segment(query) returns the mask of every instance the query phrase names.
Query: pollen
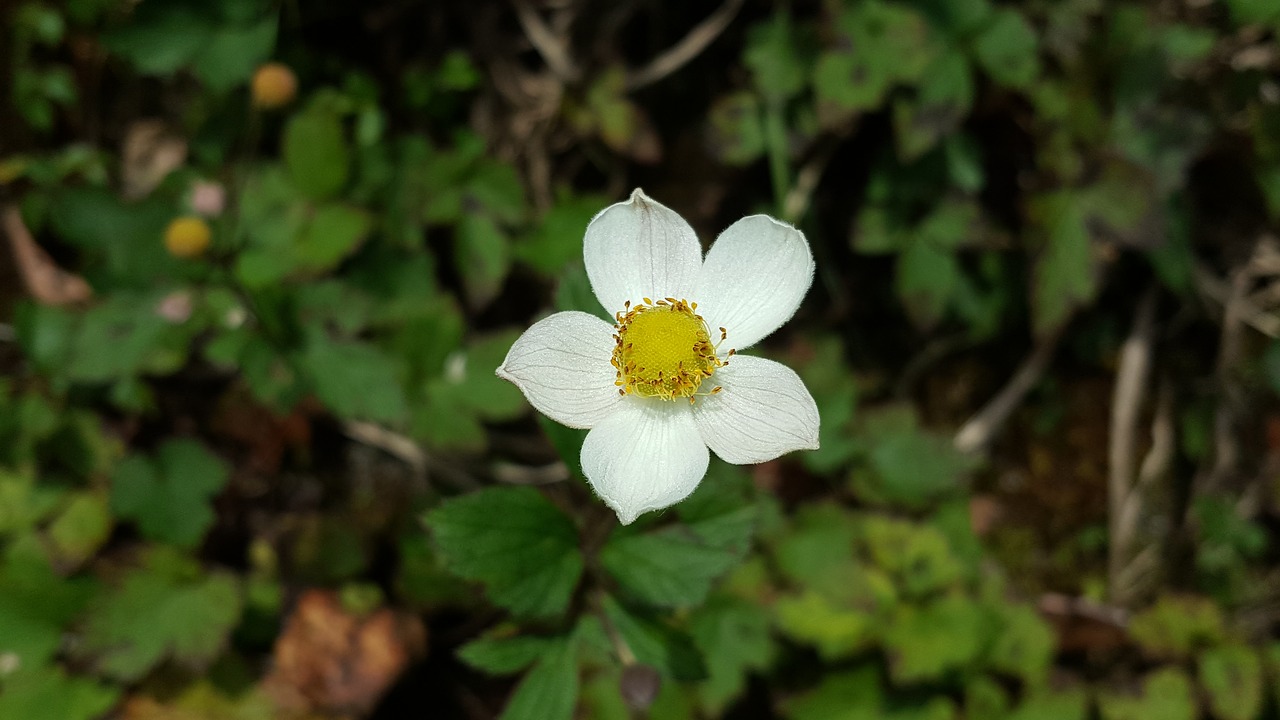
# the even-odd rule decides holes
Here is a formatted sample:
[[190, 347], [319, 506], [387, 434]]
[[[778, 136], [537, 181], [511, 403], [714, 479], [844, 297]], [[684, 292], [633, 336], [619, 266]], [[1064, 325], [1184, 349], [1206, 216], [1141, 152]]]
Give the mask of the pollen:
[[[725, 364], [717, 355], [718, 343], [712, 344], [705, 320], [696, 314], [697, 304], [682, 299], [666, 298], [655, 302], [645, 297], [642, 303], [634, 305], [628, 301], [624, 310], [615, 315], [615, 347], [611, 361], [617, 373], [615, 384], [622, 395], [633, 394], [643, 397], [655, 397], [667, 400], [687, 397], [692, 404], [695, 395], [712, 394], [698, 392], [704, 380], [712, 376], [717, 368]], [[728, 334], [721, 328], [721, 340]]]

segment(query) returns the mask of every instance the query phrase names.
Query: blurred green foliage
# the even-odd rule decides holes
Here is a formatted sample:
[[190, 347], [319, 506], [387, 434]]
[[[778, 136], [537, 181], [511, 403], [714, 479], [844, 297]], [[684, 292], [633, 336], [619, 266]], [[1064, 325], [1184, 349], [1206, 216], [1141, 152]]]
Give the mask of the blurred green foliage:
[[[512, 719], [779, 717], [797, 720], [1266, 720], [1280, 704], [1273, 533], [1280, 506], [1275, 464], [1280, 341], [1236, 340], [1214, 324], [1235, 283], [1253, 294], [1247, 321], [1267, 333], [1268, 246], [1239, 240], [1275, 232], [1280, 221], [1280, 7], [1272, 0], [1156, 4], [1118, 0], [834, 0], [726, 3], [729, 21], [703, 53], [662, 72], [636, 69], [702, 18], [663, 4], [621, 3], [617, 15], [583, 12], [559, 59], [530, 21], [485, 22], [513, 11], [506, 3], [318, 5], [247, 0], [25, 0], [7, 5], [0, 33], [8, 108], [0, 108], [0, 204], [17, 209], [6, 231], [28, 297], [0, 296], [0, 718], [31, 720], [394, 717], [444, 707]], [[805, 229], [819, 264], [815, 287], [793, 327], [761, 349], [796, 366], [822, 412], [821, 449], [745, 470], [716, 461], [696, 493], [677, 507], [622, 528], [583, 487], [577, 461], [583, 434], [532, 416], [518, 390], [492, 374], [523, 327], [552, 309], [601, 314], [580, 261], [585, 224], [641, 178], [703, 230], [743, 212], [769, 211]], [[1158, 288], [1168, 318], [1162, 380], [1177, 403], [1171, 467], [1142, 527], [1163, 570], [1129, 614], [1101, 613], [1106, 489], [1089, 471], [1105, 462], [1098, 417], [1075, 414], [1097, 377], [1110, 377], [1138, 286]], [[264, 668], [288, 653], [295, 601], [314, 587], [336, 588], [346, 616], [369, 622], [386, 608], [426, 623], [428, 660], [401, 638], [404, 660], [356, 701], [288, 705]], [[1069, 358], [1042, 378], [1006, 443], [985, 456], [958, 450], [947, 433], [1004, 383], [1024, 345], [1061, 338]], [[278, 107], [254, 95], [255, 71], [272, 59], [287, 65], [299, 92]], [[1212, 483], [1224, 426], [1240, 437], [1254, 479]], [[165, 232], [177, 217], [201, 217], [213, 242], [190, 258], [166, 249]], [[55, 264], [81, 277], [92, 292], [68, 295]], [[631, 39], [647, 12], [656, 47]], [[1079, 596], [1082, 610], [1060, 611], [1054, 592]], [[446, 701], [409, 688], [425, 676]], [[409, 678], [371, 709], [401, 671]], [[1007, 515], [984, 516], [995, 496]], [[38, 245], [52, 258], [20, 259]]]

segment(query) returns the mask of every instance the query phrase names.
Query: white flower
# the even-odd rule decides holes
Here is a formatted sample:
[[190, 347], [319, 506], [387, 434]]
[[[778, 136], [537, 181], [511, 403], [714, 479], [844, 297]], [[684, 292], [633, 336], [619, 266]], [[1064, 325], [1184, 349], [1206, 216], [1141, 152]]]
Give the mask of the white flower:
[[581, 465], [590, 485], [625, 525], [647, 511], [668, 507], [687, 497], [704, 477], [709, 461], [708, 447], [728, 463], [762, 463], [794, 450], [818, 448], [819, 413], [812, 397], [793, 370], [767, 359], [735, 354], [772, 333], [793, 315], [812, 282], [814, 267], [809, 246], [800, 230], [762, 214], [743, 218], [724, 230], [704, 258], [693, 230], [678, 214], [636, 190], [628, 201], [607, 207], [590, 222], [584, 240], [584, 261], [595, 296], [618, 323], [613, 326], [584, 312], [558, 312], [533, 325], [513, 344], [497, 375], [516, 384], [536, 409], [565, 426], [590, 429], [581, 449]]

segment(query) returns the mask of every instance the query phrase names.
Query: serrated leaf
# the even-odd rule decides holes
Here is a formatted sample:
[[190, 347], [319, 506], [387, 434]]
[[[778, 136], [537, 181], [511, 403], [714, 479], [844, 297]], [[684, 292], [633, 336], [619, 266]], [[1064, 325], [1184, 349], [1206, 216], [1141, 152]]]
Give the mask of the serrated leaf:
[[687, 634], [653, 617], [637, 613], [625, 607], [610, 595], [603, 599], [603, 608], [607, 621], [623, 640], [639, 662], [652, 666], [665, 676], [682, 681], [700, 680], [706, 677], [707, 670], [700, 652]]
[[997, 634], [991, 647], [989, 661], [993, 668], [1020, 678], [1026, 687], [1040, 687], [1046, 679], [1056, 650], [1056, 636], [1053, 630], [1039, 614], [1029, 606], [1001, 606], [999, 611], [1001, 632]]
[[803, 91], [806, 78], [805, 60], [799, 51], [801, 44], [798, 40], [790, 16], [784, 11], [776, 13], [771, 19], [759, 23], [748, 30], [747, 43], [743, 53], [743, 63], [752, 73], [756, 89], [772, 102], [782, 102]]
[[708, 545], [735, 553], [739, 558], [743, 557], [749, 548], [759, 522], [760, 510], [750, 478], [737, 467], [716, 459], [710, 464], [707, 475], [695, 491], [678, 506], [676, 511], [692, 533]]
[[752, 92], [736, 92], [722, 96], [713, 102], [707, 116], [709, 143], [713, 154], [721, 161], [729, 165], [743, 166], [752, 163], [764, 154], [766, 142], [759, 98]]
[[643, 602], [664, 607], [689, 607], [704, 602], [714, 580], [733, 566], [738, 558], [737, 553], [707, 545], [682, 526], [646, 534], [635, 534], [625, 531], [615, 532], [601, 551], [600, 560], [602, 565], [627, 593]]
[[775, 621], [782, 634], [791, 639], [815, 648], [825, 660], [835, 660], [850, 656], [865, 649], [874, 638], [880, 619], [865, 610], [842, 606], [814, 590], [805, 590], [799, 594], [781, 596], [774, 604]]
[[868, 417], [864, 432], [870, 449], [867, 459], [873, 474], [859, 473], [853, 476], [852, 484], [856, 492], [869, 500], [894, 504], [917, 509], [926, 507], [958, 488], [965, 475], [974, 468], [974, 460], [956, 450], [948, 438], [909, 426], [898, 427], [887, 409]]
[[73, 495], [48, 526], [45, 533], [51, 555], [60, 567], [78, 567], [88, 560], [108, 539], [115, 522], [110, 512], [108, 499], [100, 492], [78, 492]]
[[335, 113], [321, 109], [311, 109], [293, 117], [285, 127], [282, 152], [291, 182], [301, 193], [314, 200], [325, 200], [339, 192], [346, 183], [350, 169], [350, 151], [341, 121]]
[[523, 678], [501, 716], [499, 720], [571, 720], [577, 699], [580, 681], [578, 673], [576, 653], [572, 641], [561, 641], [552, 646]]
[[400, 371], [394, 359], [368, 343], [330, 339], [322, 332], [313, 332], [298, 359], [298, 364], [310, 380], [319, 399], [338, 416], [345, 418], [398, 422], [405, 416], [407, 408], [402, 387], [399, 382]]
[[535, 489], [526, 487], [504, 487], [487, 489], [447, 501], [426, 515], [426, 519], [446, 567], [463, 578], [483, 583], [491, 600], [518, 615], [537, 616], [555, 616], [564, 612], [584, 567], [578, 544], [578, 532], [572, 521]]
[[1067, 319], [1075, 308], [1088, 303], [1097, 294], [1098, 282], [1090, 236], [1079, 199], [1070, 191], [1060, 191], [1044, 195], [1031, 201], [1029, 211], [1035, 231], [1042, 239], [1042, 249], [1035, 261], [1032, 292], [1032, 326], [1039, 336], [1053, 331]]
[[557, 275], [567, 266], [581, 261], [583, 248], [582, 238], [589, 221], [610, 202], [606, 197], [598, 195], [570, 195], [556, 199], [556, 203], [541, 219], [529, 235], [518, 242], [513, 248], [514, 256], [527, 265], [549, 276]]
[[1182, 595], [1160, 597], [1154, 605], [1135, 614], [1130, 622], [1129, 634], [1146, 655], [1154, 659], [1169, 660], [1189, 659], [1201, 650], [1218, 644], [1226, 637], [1225, 625], [1220, 608], [1208, 598]]
[[230, 476], [227, 466], [195, 441], [180, 439], [167, 441], [152, 458], [136, 455], [127, 458], [118, 465], [112, 476], [111, 506], [119, 516], [135, 521], [144, 536], [181, 547], [195, 547], [216, 519], [209, 500], [222, 489]]
[[899, 258], [895, 278], [895, 289], [913, 323], [923, 330], [929, 330], [942, 320], [951, 304], [955, 290], [960, 281], [960, 266], [953, 252], [922, 239], [918, 239], [909, 244]]
[[[17, 542], [8, 547], [0, 558], [0, 655], [13, 654], [24, 663], [16, 671], [19, 676], [27, 670], [36, 670], [52, 659], [61, 644], [66, 628], [80, 612], [92, 594], [95, 584], [82, 578], [66, 579], [56, 574], [32, 536], [28, 542]], [[4, 695], [0, 692], [0, 704]]]
[[157, 548], [149, 554], [144, 565], [129, 572], [119, 584], [90, 604], [83, 634], [83, 643], [78, 652], [93, 659], [98, 670], [107, 677], [124, 681], [136, 681], [167, 658], [198, 667], [210, 663], [221, 650], [240, 616], [241, 598], [238, 585], [233, 575], [217, 572], [205, 573], [187, 558]]

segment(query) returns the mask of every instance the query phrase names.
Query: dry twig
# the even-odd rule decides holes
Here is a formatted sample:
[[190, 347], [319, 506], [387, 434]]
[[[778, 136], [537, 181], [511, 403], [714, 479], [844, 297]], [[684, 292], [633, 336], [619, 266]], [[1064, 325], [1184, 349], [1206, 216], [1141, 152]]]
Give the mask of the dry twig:
[[690, 31], [684, 38], [649, 62], [646, 66], [628, 74], [625, 84], [627, 91], [633, 91], [658, 81], [682, 67], [698, 55], [725, 30], [741, 8], [744, 0], [727, 0], [724, 4]]

